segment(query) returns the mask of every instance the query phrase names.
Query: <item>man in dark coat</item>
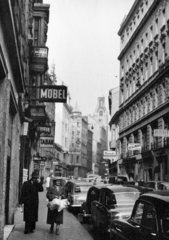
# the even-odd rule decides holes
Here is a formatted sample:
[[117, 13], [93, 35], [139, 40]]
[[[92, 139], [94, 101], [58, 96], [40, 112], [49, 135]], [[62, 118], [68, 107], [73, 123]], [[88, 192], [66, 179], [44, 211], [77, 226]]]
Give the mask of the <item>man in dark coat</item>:
[[21, 193], [20, 204], [24, 204], [23, 220], [25, 221], [25, 229], [24, 233], [26, 234], [33, 231], [35, 229], [35, 225], [38, 220], [38, 213], [39, 199], [38, 192], [42, 192], [43, 190], [43, 182], [38, 180], [39, 176], [35, 173], [37, 172], [33, 172], [32, 175], [31, 179], [23, 183], [22, 189]]

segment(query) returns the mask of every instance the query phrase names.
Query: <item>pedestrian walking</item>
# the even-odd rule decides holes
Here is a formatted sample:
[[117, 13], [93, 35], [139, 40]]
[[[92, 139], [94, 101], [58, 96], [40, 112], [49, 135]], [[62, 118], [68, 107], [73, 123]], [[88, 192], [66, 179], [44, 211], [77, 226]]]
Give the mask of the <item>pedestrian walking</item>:
[[48, 177], [46, 179], [46, 190], [48, 190], [50, 186], [50, 180], [52, 176], [53, 178], [53, 174], [51, 172]]
[[20, 200], [19, 202], [22, 206], [23, 204], [23, 219], [25, 222], [25, 227], [24, 234], [33, 233], [36, 227], [36, 223], [38, 220], [38, 215], [39, 197], [38, 192], [43, 192], [43, 182], [42, 182], [38, 179], [39, 177], [36, 172], [33, 172], [30, 180], [24, 182], [22, 187]]
[[[53, 186], [49, 187], [48, 191], [47, 192], [46, 196], [50, 203], [53, 199], [57, 198], [60, 199], [64, 199], [65, 197], [65, 189], [63, 185], [62, 185], [63, 183], [61, 179], [55, 179], [57, 180], [53, 180]], [[47, 224], [51, 224], [50, 231], [52, 233], [54, 229], [54, 225], [56, 222], [56, 234], [59, 235], [60, 224], [63, 224], [63, 210], [59, 211], [57, 210], [59, 209], [51, 210], [48, 206], [47, 219]]]

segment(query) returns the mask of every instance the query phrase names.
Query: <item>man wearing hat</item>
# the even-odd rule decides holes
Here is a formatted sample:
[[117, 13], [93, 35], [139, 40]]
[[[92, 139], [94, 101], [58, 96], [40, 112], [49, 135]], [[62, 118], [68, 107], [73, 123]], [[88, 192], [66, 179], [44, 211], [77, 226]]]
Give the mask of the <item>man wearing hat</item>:
[[42, 192], [43, 190], [43, 182], [38, 179], [39, 177], [37, 173], [33, 171], [31, 179], [23, 183], [22, 189], [21, 191], [20, 204], [24, 204], [23, 219], [25, 222], [25, 229], [24, 233], [26, 234], [29, 233], [33, 233], [35, 228], [36, 223], [38, 220], [38, 211], [39, 199], [38, 192]]

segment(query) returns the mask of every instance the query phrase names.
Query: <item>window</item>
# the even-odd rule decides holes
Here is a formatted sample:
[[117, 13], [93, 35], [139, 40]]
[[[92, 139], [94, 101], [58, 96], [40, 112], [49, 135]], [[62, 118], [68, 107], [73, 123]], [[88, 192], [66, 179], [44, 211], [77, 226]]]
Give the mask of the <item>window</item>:
[[146, 43], [145, 43], [147, 48], [148, 44], [148, 33], [145, 34], [145, 39]]
[[77, 156], [76, 162], [78, 165], [79, 161], [79, 156]]
[[158, 34], [158, 17], [155, 21], [155, 35]]
[[115, 137], [115, 129], [113, 129], [112, 132], [112, 140], [115, 141], [116, 140]]
[[99, 116], [103, 116], [103, 111], [101, 109], [99, 112]]
[[168, 235], [169, 233], [169, 206], [165, 209], [164, 214], [162, 218], [162, 231]]
[[67, 124], [65, 124], [65, 132], [67, 132]]
[[153, 58], [151, 56], [150, 61], [150, 76], [152, 76], [153, 72]]
[[150, 29], [150, 41], [152, 41], [153, 37], [153, 26], [151, 26]]
[[157, 225], [156, 212], [153, 206], [149, 204], [146, 206], [146, 210], [144, 219], [142, 223], [145, 227], [150, 229], [155, 232], [157, 231]]
[[141, 223], [143, 215], [144, 208], [144, 204], [140, 202], [137, 202], [137, 203], [134, 213], [132, 217], [132, 220], [138, 224], [141, 225]]
[[155, 71], [157, 71], [158, 67], [158, 51], [156, 51], [155, 54]]
[[40, 18], [35, 18], [34, 27], [34, 46], [38, 46], [39, 34], [39, 28]]

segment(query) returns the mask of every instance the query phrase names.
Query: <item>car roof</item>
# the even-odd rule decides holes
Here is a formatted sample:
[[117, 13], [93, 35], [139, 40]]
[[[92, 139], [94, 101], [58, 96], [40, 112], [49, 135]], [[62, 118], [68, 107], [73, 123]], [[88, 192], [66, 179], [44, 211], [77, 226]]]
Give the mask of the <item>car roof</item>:
[[160, 184], [169, 185], [169, 182], [160, 182]]
[[99, 183], [100, 184], [93, 185], [92, 184], [91, 189], [92, 187], [95, 188], [101, 189], [102, 188], [106, 188], [108, 186], [113, 186], [111, 184]]
[[139, 190], [137, 188], [129, 186], [119, 185], [108, 185], [103, 188], [106, 188], [116, 192], [125, 192], [123, 191], [130, 192], [139, 192]]
[[70, 180], [66, 183], [72, 182], [70, 183], [75, 183], [73, 184], [84, 186], [82, 185], [87, 186], [90, 185], [88, 186], [92, 185], [91, 186], [94, 184], [90, 182], [86, 182], [79, 180]]
[[150, 198], [158, 199], [162, 200], [166, 202], [169, 202], [169, 191], [167, 190], [157, 190], [147, 193], [145, 193], [139, 198], [143, 199], [141, 198], [145, 199], [144, 198], [146, 199], [147, 197]]
[[152, 179], [151, 181], [147, 181], [147, 183], [168, 183], [164, 181], [158, 181], [160, 180], [154, 181], [156, 180], [153, 181]]

